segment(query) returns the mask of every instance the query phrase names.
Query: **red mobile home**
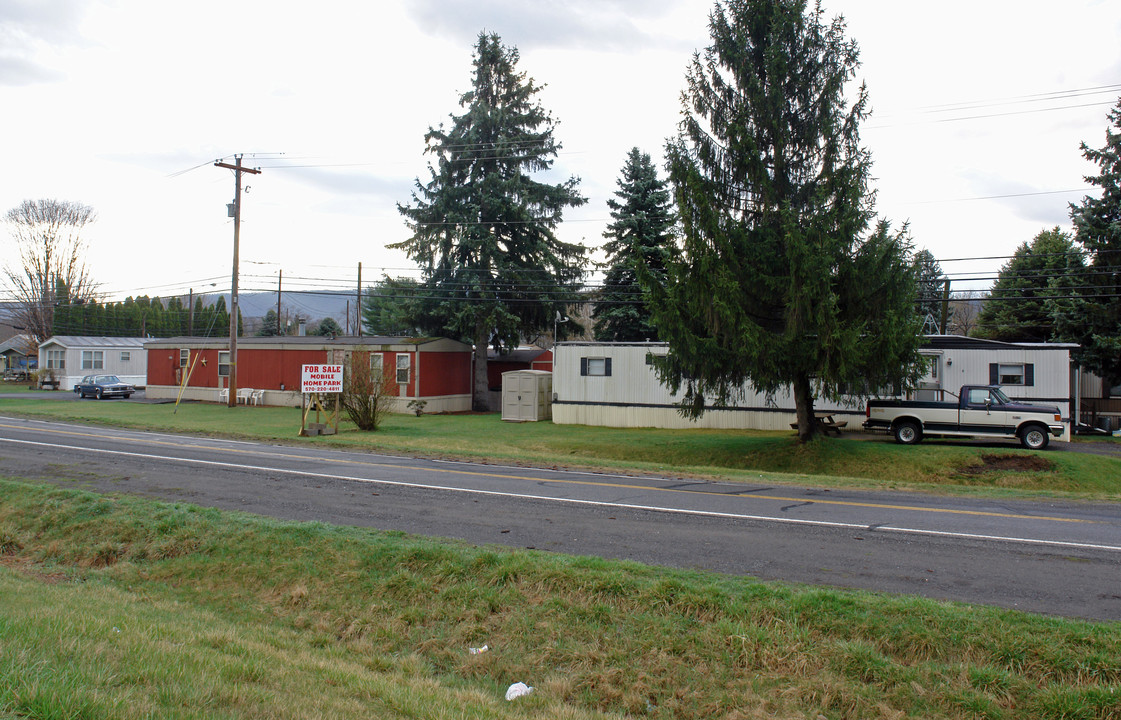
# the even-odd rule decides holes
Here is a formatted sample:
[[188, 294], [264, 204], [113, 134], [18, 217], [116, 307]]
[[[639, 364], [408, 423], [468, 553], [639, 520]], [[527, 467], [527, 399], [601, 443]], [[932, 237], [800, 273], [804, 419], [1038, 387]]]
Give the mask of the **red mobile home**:
[[[425, 400], [425, 412], [455, 412], [471, 410], [472, 346], [448, 339], [392, 337], [282, 337], [239, 337], [237, 357], [237, 386], [239, 394], [256, 390], [255, 401], [269, 405], [299, 405], [302, 365], [341, 363], [353, 352], [368, 356], [370, 364], [394, 375], [398, 402], [397, 411], [407, 412], [408, 401]], [[175, 398], [183, 387], [183, 399], [224, 401], [230, 373], [229, 343], [227, 338], [180, 337], [147, 341], [144, 346], [148, 356], [147, 398]]]

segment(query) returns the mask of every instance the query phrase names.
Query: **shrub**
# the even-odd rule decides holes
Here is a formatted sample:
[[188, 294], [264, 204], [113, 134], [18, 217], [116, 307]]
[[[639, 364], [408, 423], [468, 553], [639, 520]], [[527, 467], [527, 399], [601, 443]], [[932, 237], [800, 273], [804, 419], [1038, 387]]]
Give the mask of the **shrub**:
[[386, 376], [380, 371], [371, 369], [367, 353], [350, 353], [345, 361], [344, 384], [340, 399], [343, 409], [351, 421], [361, 430], [376, 431], [381, 422], [390, 411], [394, 400], [392, 378]]

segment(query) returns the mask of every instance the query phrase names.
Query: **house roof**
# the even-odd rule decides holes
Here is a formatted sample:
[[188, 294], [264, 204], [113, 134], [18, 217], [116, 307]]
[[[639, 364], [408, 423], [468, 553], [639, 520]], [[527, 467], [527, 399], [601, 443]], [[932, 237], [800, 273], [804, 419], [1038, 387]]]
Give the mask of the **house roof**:
[[[1063, 350], [1072, 350], [1081, 347], [1075, 343], [1019, 343], [953, 335], [925, 335], [922, 349], [987, 349], [996, 350], [1000, 349]], [[584, 341], [557, 342], [558, 345], [577, 346], [592, 346], [601, 347], [608, 346], [662, 348], [667, 348], [669, 343], [661, 342], [606, 342]]]
[[108, 337], [86, 336], [53, 336], [39, 345], [41, 349], [50, 345], [58, 345], [64, 348], [117, 348], [138, 349], [142, 348], [145, 342], [145, 338], [135, 337]]
[[530, 363], [544, 355], [547, 351], [541, 348], [534, 346], [520, 346], [504, 354], [492, 348], [488, 350], [488, 361], [499, 362], [522, 363]]
[[924, 347], [931, 349], [1023, 349], [1046, 350], [1071, 350], [1081, 347], [1075, 343], [1025, 343], [1007, 342], [978, 338], [953, 335], [926, 335]]
[[0, 342], [0, 354], [4, 354], [13, 351], [31, 355], [35, 354], [34, 342], [28, 335], [22, 334], [18, 334]]
[[[367, 348], [376, 346], [402, 348], [422, 346], [429, 350], [468, 351], [471, 346], [461, 342], [444, 338], [420, 338], [397, 336], [282, 336], [260, 337], [238, 337], [237, 344], [239, 349], [300, 349]], [[149, 349], [166, 348], [185, 348], [228, 349], [229, 337], [175, 337], [171, 338], [149, 339], [144, 342], [144, 347]]]

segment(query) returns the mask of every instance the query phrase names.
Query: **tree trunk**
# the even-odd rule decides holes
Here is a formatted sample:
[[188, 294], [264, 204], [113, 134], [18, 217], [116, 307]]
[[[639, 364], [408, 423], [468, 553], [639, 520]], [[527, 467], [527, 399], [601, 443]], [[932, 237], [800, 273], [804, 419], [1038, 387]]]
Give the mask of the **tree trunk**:
[[798, 426], [797, 434], [799, 443], [811, 441], [817, 433], [817, 423], [814, 413], [812, 387], [809, 377], [803, 373], [799, 373], [794, 380], [793, 386]]
[[489, 386], [487, 365], [490, 334], [486, 324], [483, 320], [476, 321], [474, 357], [474, 381], [472, 405], [474, 412], [489, 412]]

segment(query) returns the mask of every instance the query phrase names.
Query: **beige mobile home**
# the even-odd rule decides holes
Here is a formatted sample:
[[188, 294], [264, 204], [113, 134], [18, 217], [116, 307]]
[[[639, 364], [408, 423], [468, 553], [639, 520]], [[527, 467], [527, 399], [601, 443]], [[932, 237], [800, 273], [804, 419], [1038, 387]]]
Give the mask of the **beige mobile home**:
[[[787, 429], [796, 421], [794, 400], [789, 388], [768, 394], [745, 387], [741, 398], [731, 406], [711, 408], [698, 421], [684, 419], [674, 407], [684, 394], [673, 394], [657, 381], [651, 358], [669, 353], [665, 343], [603, 343], [573, 342], [557, 344], [555, 351], [553, 422], [560, 424], [579, 424], [621, 427]], [[929, 371], [909, 397], [936, 399], [955, 393], [964, 384], [1000, 384], [1011, 399], [1058, 406], [1068, 424], [1072, 406], [1072, 374], [1070, 356], [1075, 344], [1016, 344], [954, 336], [927, 336], [922, 353], [930, 359]], [[818, 401], [816, 411], [832, 413], [837, 421], [848, 421], [847, 430], [859, 429], [865, 414], [863, 401], [854, 397], [849, 404]]]

